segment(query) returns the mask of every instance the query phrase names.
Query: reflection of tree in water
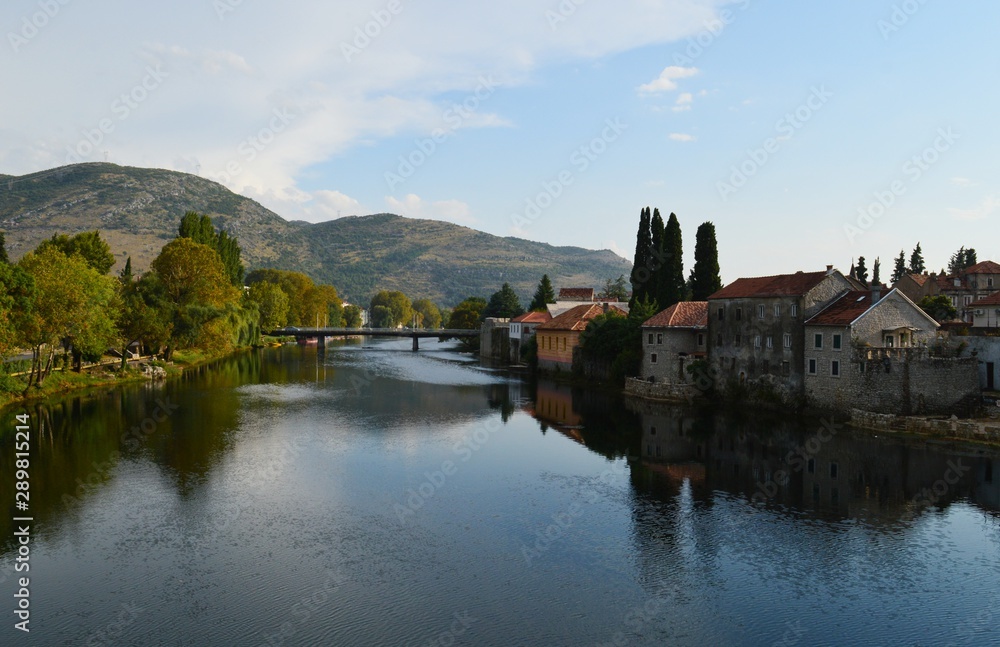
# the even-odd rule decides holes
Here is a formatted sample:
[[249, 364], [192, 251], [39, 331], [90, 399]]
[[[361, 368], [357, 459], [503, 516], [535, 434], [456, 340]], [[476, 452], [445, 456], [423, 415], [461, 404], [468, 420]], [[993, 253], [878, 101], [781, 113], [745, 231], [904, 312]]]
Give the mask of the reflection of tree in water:
[[488, 388], [487, 402], [490, 408], [496, 410], [500, 411], [502, 423], [506, 424], [516, 410], [518, 405], [514, 398], [513, 390], [510, 383], [500, 383], [496, 384], [491, 384]]

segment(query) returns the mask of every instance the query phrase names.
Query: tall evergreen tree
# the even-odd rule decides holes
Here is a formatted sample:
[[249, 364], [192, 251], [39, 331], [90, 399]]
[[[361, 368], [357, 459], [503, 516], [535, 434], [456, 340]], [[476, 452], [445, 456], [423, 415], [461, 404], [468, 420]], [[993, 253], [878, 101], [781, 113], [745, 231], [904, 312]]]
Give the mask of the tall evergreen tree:
[[193, 211], [185, 212], [178, 229], [178, 238], [191, 238], [195, 242], [209, 246], [216, 251], [225, 268], [227, 277], [233, 285], [239, 287], [243, 285], [245, 269], [241, 261], [241, 250], [235, 237], [231, 237], [224, 230], [217, 233], [211, 219], [208, 215], [201, 215]]
[[546, 310], [546, 304], [555, 303], [556, 299], [553, 287], [547, 274], [544, 274], [535, 293], [529, 309], [533, 311], [541, 311]]
[[501, 289], [492, 295], [486, 307], [483, 311], [483, 317], [511, 318], [516, 317], [524, 313], [524, 310], [516, 294], [511, 286], [506, 282], [502, 285]]
[[966, 269], [978, 263], [976, 250], [974, 248], [970, 248], [966, 250], [965, 260], [963, 269]]
[[704, 222], [698, 228], [696, 234], [696, 241], [694, 255], [694, 266], [690, 274], [691, 299], [697, 301], [704, 301], [711, 294], [721, 289], [722, 285], [721, 281], [715, 228], [713, 222]]
[[648, 269], [650, 276], [646, 293], [658, 299], [661, 298], [661, 291], [664, 287], [665, 255], [664, 249], [665, 241], [665, 225], [658, 208], [654, 208], [650, 226], [651, 232], [651, 243]]
[[878, 256], [874, 262], [872, 272], [872, 284], [881, 284], [880, 275], [880, 260]]
[[675, 214], [671, 212], [665, 227], [662, 253], [663, 257], [663, 267], [659, 272], [657, 283], [658, 291], [654, 294], [661, 310], [685, 299], [686, 295], [686, 284], [684, 279], [683, 264], [682, 234], [679, 222]]
[[10, 264], [10, 261], [7, 252], [5, 244], [5, 234], [2, 232], [0, 232], [0, 263], [5, 264]]
[[918, 242], [910, 257], [908, 269], [910, 273], [919, 274], [923, 274], [926, 268], [923, 257], [920, 243]]
[[632, 289], [632, 297], [630, 301], [630, 307], [648, 295], [649, 273], [649, 266], [651, 247], [651, 214], [648, 206], [641, 211], [632, 271], [630, 277], [630, 281]]
[[120, 272], [119, 276], [123, 285], [128, 285], [132, 283], [133, 276], [132, 267], [131, 256], [128, 256], [126, 262], [125, 266], [121, 272]]
[[895, 265], [891, 279], [893, 284], [899, 281], [907, 272], [905, 253], [901, 248], [899, 255], [895, 260]]
[[868, 267], [865, 266], [865, 256], [858, 256], [858, 265], [854, 269], [854, 277], [866, 285], [868, 285]]

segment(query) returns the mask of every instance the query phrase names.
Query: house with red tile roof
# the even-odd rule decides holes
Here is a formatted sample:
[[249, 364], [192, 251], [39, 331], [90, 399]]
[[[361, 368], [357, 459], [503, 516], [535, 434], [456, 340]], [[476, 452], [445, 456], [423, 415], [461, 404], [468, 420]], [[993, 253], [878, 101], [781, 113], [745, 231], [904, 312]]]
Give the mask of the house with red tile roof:
[[922, 274], [908, 273], [903, 275], [900, 279], [893, 284], [892, 288], [898, 290], [904, 294], [915, 303], [919, 303], [925, 296], [934, 296], [940, 293], [936, 274]]
[[936, 287], [937, 293], [947, 295], [958, 312], [958, 316], [961, 320], [974, 325], [974, 312], [973, 303], [1000, 291], [1000, 264], [987, 260], [965, 268], [958, 276], [936, 276]]
[[557, 301], [592, 302], [594, 301], [595, 292], [594, 288], [560, 288]]
[[716, 388], [724, 391], [733, 386], [767, 390], [787, 403], [801, 400], [804, 384], [804, 322], [846, 291], [857, 289], [859, 285], [828, 264], [825, 271], [758, 277], [740, 278], [708, 297], [708, 339], [709, 373], [714, 376]]
[[986, 297], [970, 303], [969, 308], [973, 317], [973, 328], [982, 329], [1000, 329], [1000, 290]]
[[547, 311], [532, 311], [523, 314], [510, 320], [509, 325], [510, 347], [510, 361], [517, 363], [520, 361], [523, 344], [527, 342], [535, 333], [535, 329], [543, 323], [551, 321], [552, 317]]
[[579, 344], [580, 334], [591, 320], [604, 313], [613, 313], [624, 317], [628, 315], [626, 311], [613, 305], [598, 303], [583, 303], [555, 317], [550, 321], [538, 325], [535, 329], [538, 364], [541, 369], [571, 370], [573, 363], [573, 351]]
[[707, 355], [708, 315], [708, 301], [693, 302], [679, 302], [656, 314], [642, 324], [643, 353], [640, 377], [649, 382], [666, 382], [676, 384], [691, 384], [695, 379], [685, 370], [695, 360], [704, 359]]

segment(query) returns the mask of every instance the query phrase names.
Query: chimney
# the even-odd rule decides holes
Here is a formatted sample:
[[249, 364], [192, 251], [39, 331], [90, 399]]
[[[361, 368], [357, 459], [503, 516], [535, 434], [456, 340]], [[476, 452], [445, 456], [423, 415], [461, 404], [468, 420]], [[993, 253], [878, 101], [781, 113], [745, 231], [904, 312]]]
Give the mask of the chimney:
[[826, 274], [830, 276], [833, 272], [833, 267], [835, 267], [831, 264], [827, 264], [829, 265], [826, 265]]
[[872, 303], [873, 305], [879, 302], [881, 298], [882, 284], [872, 282], [871, 287], [871, 291]]
[[603, 312], [606, 313], [609, 311], [609, 305], [606, 301], [602, 304], [603, 308]]

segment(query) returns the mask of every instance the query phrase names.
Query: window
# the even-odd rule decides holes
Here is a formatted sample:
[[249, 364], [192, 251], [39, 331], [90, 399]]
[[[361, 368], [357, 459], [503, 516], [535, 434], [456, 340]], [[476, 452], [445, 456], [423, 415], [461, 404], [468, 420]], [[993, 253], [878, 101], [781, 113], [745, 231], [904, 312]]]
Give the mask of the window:
[[814, 336], [814, 349], [823, 349], [823, 333], [816, 333]]
[[742, 317], [742, 309], [741, 307], [737, 307], [735, 311], [735, 320], [740, 321]]
[[780, 317], [780, 304], [775, 304], [773, 307], [773, 313], [775, 317]]
[[817, 359], [808, 359], [808, 374], [813, 375], [817, 373]]
[[972, 300], [972, 296], [964, 296], [964, 305], [967, 306], [971, 304]]
[[563, 337], [561, 339], [562, 346], [562, 350], [565, 351], [566, 349], [566, 339], [567, 338]]
[[723, 337], [720, 333], [717, 336], [717, 347], [722, 347], [723, 345]]
[[741, 341], [741, 337], [738, 333], [734, 338], [734, 346], [739, 347]]
[[651, 362], [652, 364], [656, 364], [657, 362], [657, 353], [652, 353], [651, 356]]
[[811, 474], [816, 472], [815, 471], [815, 459], [811, 457], [808, 461], [807, 466], [807, 472]]
[[653, 333], [649, 333], [648, 336], [648, 344], [650, 344], [650, 345], [654, 343], [654, 338]]
[[773, 336], [769, 335], [766, 338], [766, 347], [769, 349], [773, 348]]
[[754, 347], [757, 348], [761, 348], [761, 336], [757, 334], [754, 338]]
[[830, 478], [834, 479], [838, 478], [839, 467], [837, 462], [831, 462], [829, 466]]
[[761, 305], [758, 305], [758, 318], [760, 319], [764, 319], [765, 315], [765, 307], [762, 303]]
[[781, 370], [782, 376], [786, 377], [790, 375], [790, 363], [787, 361], [782, 361], [781, 366]]
[[840, 362], [837, 360], [832, 360], [831, 363], [831, 375], [835, 377], [840, 377]]
[[790, 309], [790, 316], [794, 318], [797, 317], [798, 311], [798, 305], [796, 304], [791, 304]]
[[905, 333], [900, 333], [899, 336], [899, 346], [904, 348], [907, 344], [907, 334]]
[[698, 333], [697, 338], [697, 345], [700, 347], [705, 345], [705, 335], [702, 333]]
[[724, 307], [720, 306], [718, 309], [717, 313], [717, 317], [719, 321], [723, 321], [724, 319]]
[[884, 340], [884, 344], [886, 348], [893, 348], [894, 346], [894, 336], [892, 335], [886, 335]]
[[842, 350], [842, 334], [833, 334], [832, 341], [832, 346], [834, 350]]
[[656, 338], [656, 343], [659, 345], [663, 343], [663, 334], [661, 333], [657, 333]]
[[783, 336], [783, 344], [784, 348], [788, 349], [792, 347], [792, 335], [786, 332]]
[[992, 277], [988, 277], [987, 280], [987, 287], [988, 287], [992, 288], [994, 284], [994, 280]]

